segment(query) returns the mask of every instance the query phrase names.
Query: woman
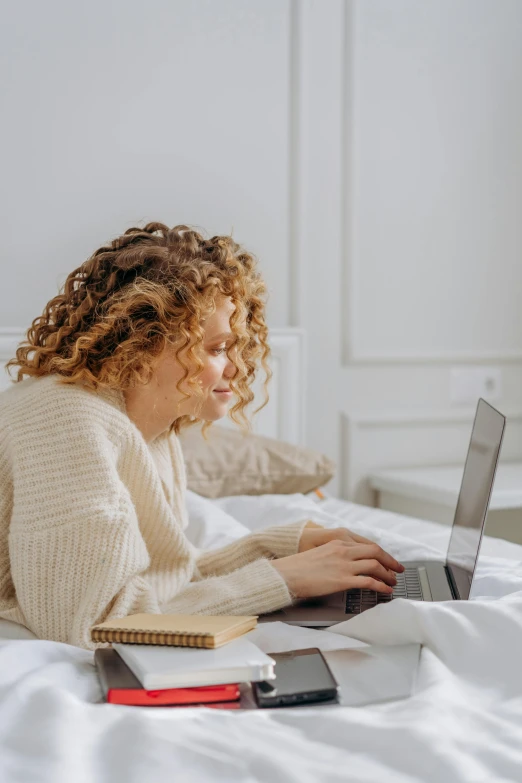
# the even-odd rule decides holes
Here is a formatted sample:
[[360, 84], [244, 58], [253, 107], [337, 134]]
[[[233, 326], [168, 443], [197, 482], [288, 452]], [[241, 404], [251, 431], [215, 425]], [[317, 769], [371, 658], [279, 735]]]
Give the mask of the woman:
[[329, 531], [307, 522], [263, 530], [214, 552], [198, 552], [186, 538], [185, 471], [178, 435], [182, 428], [203, 420], [205, 426], [226, 415], [232, 399], [231, 417], [245, 426], [244, 408], [253, 398], [250, 387], [259, 361], [267, 370], [267, 329], [264, 319], [265, 287], [255, 267], [254, 258], [226, 235], [206, 239], [188, 227], [150, 223], [143, 228], [132, 228], [101, 249], [68, 276], [61, 293], [48, 303], [41, 317], [35, 319], [9, 367], [18, 366], [17, 382], [0, 395], [0, 617], [25, 625], [39, 637], [91, 648], [90, 626], [108, 619], [140, 612], [231, 614], [258, 614], [281, 608], [296, 599], [326, 594], [353, 586], [391, 592], [400, 564], [376, 545], [343, 529]]

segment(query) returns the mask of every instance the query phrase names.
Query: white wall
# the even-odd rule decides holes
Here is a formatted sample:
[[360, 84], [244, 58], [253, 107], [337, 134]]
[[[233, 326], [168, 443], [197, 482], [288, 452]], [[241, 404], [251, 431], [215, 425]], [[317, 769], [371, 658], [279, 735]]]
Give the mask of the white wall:
[[30, 0], [26, 3], [10, 3], [4, 10], [0, 38], [2, 62], [2, 197], [1, 206], [3, 278], [0, 325], [26, 325], [42, 308], [66, 275], [107, 239], [142, 220], [197, 224], [214, 233], [231, 232], [260, 256], [271, 289], [270, 316], [274, 323], [285, 324], [289, 283], [285, 274], [288, 251], [289, 2], [240, 0], [91, 0], [85, 3]]
[[350, 5], [346, 24], [352, 44], [346, 71], [350, 138], [346, 155], [347, 219], [343, 289], [346, 300], [343, 322], [343, 406], [344, 492], [370, 500], [363, 478], [370, 467], [458, 462], [464, 460], [473, 410], [451, 404], [450, 373], [452, 366], [480, 364], [501, 368], [503, 392], [496, 403], [509, 417], [502, 458], [522, 457], [522, 224], [519, 217], [522, 200], [522, 5], [516, 0], [393, 0], [371, 0]]
[[522, 354], [522, 309], [519, 305], [522, 288], [522, 224], [519, 217], [522, 194], [522, 5], [516, 0], [441, 0], [420, 3], [409, 0], [376, 1], [357, 3], [353, 21], [354, 43], [351, 101], [353, 121], [351, 157], [352, 215], [349, 340], [353, 359], [434, 359], [489, 354], [494, 358]]
[[516, 0], [253, 0], [114, 0], [80, 5], [50, 0], [43, 6], [35, 2], [9, 6], [0, 35], [3, 66], [1, 148], [3, 161], [0, 327], [27, 327], [69, 272], [105, 240], [144, 218], [197, 224], [216, 234], [230, 231], [258, 255], [270, 289], [269, 322], [273, 327], [301, 326], [307, 333], [306, 442], [338, 460], [339, 472], [331, 490], [371, 503], [364, 476], [374, 467], [459, 462], [464, 458], [473, 410], [451, 404], [450, 368], [486, 364], [502, 370], [502, 395], [496, 404], [509, 415], [503, 458], [522, 458], [522, 223], [519, 218], [522, 191], [522, 4]]

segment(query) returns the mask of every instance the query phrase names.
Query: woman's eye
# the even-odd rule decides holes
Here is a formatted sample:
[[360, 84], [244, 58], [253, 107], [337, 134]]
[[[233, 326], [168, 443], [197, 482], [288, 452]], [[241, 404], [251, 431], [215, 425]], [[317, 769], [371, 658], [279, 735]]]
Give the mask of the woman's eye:
[[223, 348], [218, 348], [212, 349], [212, 352], [217, 355], [219, 355], [226, 351], [226, 347], [221, 347]]

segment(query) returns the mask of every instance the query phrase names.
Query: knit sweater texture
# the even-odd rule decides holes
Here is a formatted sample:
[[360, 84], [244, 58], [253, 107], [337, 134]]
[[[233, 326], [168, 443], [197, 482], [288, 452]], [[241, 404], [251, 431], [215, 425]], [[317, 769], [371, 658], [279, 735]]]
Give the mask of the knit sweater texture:
[[0, 393], [0, 617], [25, 625], [41, 639], [61, 641], [91, 650], [97, 646], [90, 641], [90, 627], [97, 623], [139, 612], [203, 614], [260, 614], [287, 606], [293, 601], [285, 582], [270, 560], [296, 553], [305, 521], [258, 531], [218, 550], [203, 552], [193, 546], [184, 532], [188, 524], [186, 505], [186, 474], [180, 442], [175, 433], [165, 433], [148, 444], [127, 414], [121, 390], [91, 390], [81, 384], [63, 384], [57, 374], [26, 379]]

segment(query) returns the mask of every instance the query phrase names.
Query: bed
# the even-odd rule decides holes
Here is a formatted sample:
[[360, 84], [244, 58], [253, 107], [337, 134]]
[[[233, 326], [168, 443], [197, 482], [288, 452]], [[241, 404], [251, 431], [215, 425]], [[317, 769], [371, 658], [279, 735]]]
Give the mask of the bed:
[[[33, 639], [31, 634], [4, 621], [0, 629], [0, 782], [21, 781], [83, 781], [140, 783], [157, 780], [245, 782], [368, 781], [494, 782], [522, 780], [522, 684], [520, 658], [522, 647], [522, 547], [502, 540], [485, 537], [471, 601], [424, 605], [400, 600], [377, 607], [331, 630], [319, 631], [275, 623], [261, 625], [250, 635], [265, 652], [311, 646], [332, 649], [364, 642], [390, 644], [419, 641], [423, 645], [415, 693], [408, 698], [384, 704], [354, 708], [337, 705], [265, 710], [220, 711], [207, 708], [138, 708], [103, 704], [91, 653], [63, 644]], [[213, 501], [189, 492], [190, 536], [196, 545], [214, 548], [264, 526], [308, 518], [329, 527], [343, 525], [375, 539], [399, 558], [440, 558], [446, 552], [449, 528], [331, 498], [320, 501], [301, 494], [224, 497]]]

